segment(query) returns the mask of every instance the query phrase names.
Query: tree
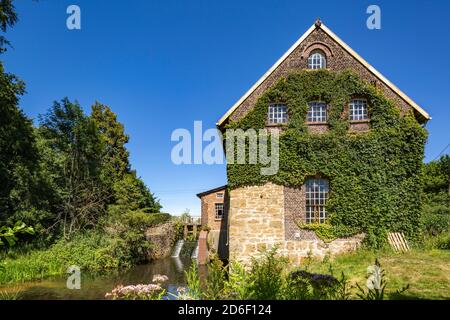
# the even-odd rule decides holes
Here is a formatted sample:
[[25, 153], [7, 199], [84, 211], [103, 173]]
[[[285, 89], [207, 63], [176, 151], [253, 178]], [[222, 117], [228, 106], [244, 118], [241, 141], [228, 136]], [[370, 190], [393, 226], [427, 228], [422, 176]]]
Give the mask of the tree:
[[40, 126], [38, 130], [43, 142], [43, 148], [47, 149], [46, 169], [53, 175], [52, 184], [55, 188], [55, 192], [59, 195], [61, 200], [57, 210], [56, 225], [61, 226], [64, 237], [69, 237], [74, 233], [89, 226], [95, 226], [99, 218], [105, 211], [106, 205], [110, 196], [100, 178], [102, 161], [101, 156], [104, 152], [104, 147], [95, 122], [84, 114], [80, 106], [77, 102], [72, 103], [66, 98], [55, 103], [45, 116], [40, 116]]
[[112, 184], [123, 178], [125, 174], [130, 173], [129, 153], [125, 147], [125, 144], [129, 142], [129, 137], [125, 134], [123, 124], [117, 121], [117, 116], [109, 107], [97, 102], [92, 107], [91, 117], [97, 126], [100, 136], [105, 147], [102, 156], [102, 168], [103, 172], [102, 177], [107, 180]]
[[24, 83], [15, 76], [4, 72], [3, 66], [0, 61], [0, 182], [0, 219], [4, 220], [20, 207], [22, 207], [31, 200], [31, 196], [29, 188], [34, 173], [36, 169], [37, 153], [35, 145], [35, 139], [31, 122], [23, 113], [18, 106], [20, 97], [24, 92]]
[[423, 169], [424, 191], [425, 191], [423, 208], [424, 210], [424, 220], [425, 230], [430, 234], [435, 235], [447, 231], [450, 227], [450, 196], [449, 189], [450, 167], [450, 156], [446, 155], [441, 157], [439, 160], [430, 162], [424, 165]]
[[[12, 27], [16, 23], [18, 19], [13, 2], [13, 0], [0, 0], [0, 29], [2, 32], [6, 32], [8, 27]], [[6, 46], [10, 45], [9, 41], [2, 35], [0, 35], [0, 53], [6, 51]]]
[[114, 188], [116, 195], [116, 204], [113, 208], [123, 211], [143, 210], [149, 213], [158, 213], [162, 207], [159, 202], [149, 190], [143, 181], [137, 177], [134, 171], [125, 175], [123, 179], [115, 183]]
[[115, 208], [120, 208], [121, 211], [132, 210], [143, 210], [149, 212], [160, 212], [161, 206], [158, 201], [148, 189], [143, 181], [130, 168], [129, 158], [129, 153], [125, 146], [129, 140], [129, 136], [125, 134], [124, 125], [117, 120], [117, 116], [109, 107], [97, 102], [92, 107], [91, 117], [98, 129], [100, 136], [105, 147], [102, 156], [102, 178], [107, 186], [111, 186], [114, 197], [111, 201]]

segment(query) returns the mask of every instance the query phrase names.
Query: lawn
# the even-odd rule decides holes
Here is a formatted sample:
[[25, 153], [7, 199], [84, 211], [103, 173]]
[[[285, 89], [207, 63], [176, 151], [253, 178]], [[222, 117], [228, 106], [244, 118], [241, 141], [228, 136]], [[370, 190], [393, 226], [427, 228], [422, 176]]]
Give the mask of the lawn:
[[[373, 265], [376, 258], [380, 261], [382, 268], [385, 270], [387, 283], [386, 292], [389, 298], [420, 299], [450, 299], [450, 250], [437, 250], [413, 250], [407, 253], [400, 254], [388, 251], [376, 252], [362, 250], [351, 254], [339, 256], [324, 262], [313, 261], [308, 266], [309, 271], [320, 273], [329, 273], [331, 269], [335, 277], [344, 272], [353, 286], [357, 281], [363, 287], [365, 287], [366, 275], [368, 266]], [[395, 295], [396, 290], [409, 284], [410, 288], [399, 297]]]

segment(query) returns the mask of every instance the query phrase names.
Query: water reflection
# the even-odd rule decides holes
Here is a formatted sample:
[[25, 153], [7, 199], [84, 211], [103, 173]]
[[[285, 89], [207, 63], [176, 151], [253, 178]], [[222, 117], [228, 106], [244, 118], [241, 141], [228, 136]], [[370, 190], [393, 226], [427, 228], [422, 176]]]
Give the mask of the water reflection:
[[184, 271], [188, 269], [192, 263], [191, 259], [182, 257], [174, 258], [169, 257], [164, 259], [157, 260], [145, 265], [137, 266], [125, 271], [113, 271], [109, 272], [105, 275], [98, 275], [82, 273], [81, 278], [81, 290], [67, 290], [66, 283], [67, 278], [62, 276], [35, 282], [30, 282], [23, 284], [0, 288], [2, 290], [15, 290], [19, 288], [21, 291], [21, 298], [30, 300], [77, 299], [104, 299], [105, 294], [118, 285], [144, 284], [151, 283], [152, 279], [155, 274], [163, 274], [167, 275], [169, 279], [166, 287], [168, 291], [175, 294], [178, 287], [186, 284]]

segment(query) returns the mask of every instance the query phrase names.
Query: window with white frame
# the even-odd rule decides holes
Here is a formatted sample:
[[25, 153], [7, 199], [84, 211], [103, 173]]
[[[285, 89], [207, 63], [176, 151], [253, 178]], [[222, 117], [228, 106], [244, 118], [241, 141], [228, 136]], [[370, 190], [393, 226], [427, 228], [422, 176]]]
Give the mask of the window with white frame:
[[307, 122], [326, 122], [327, 120], [327, 107], [326, 103], [322, 102], [311, 102], [307, 104], [309, 105], [307, 116]]
[[270, 106], [269, 104], [268, 117], [268, 123], [271, 124], [283, 124], [287, 123], [287, 106], [284, 104], [271, 104]]
[[311, 69], [322, 69], [326, 68], [326, 59], [324, 53], [316, 50], [317, 51], [313, 51], [308, 58], [308, 68]]
[[224, 197], [224, 193], [222, 192], [218, 193], [216, 195], [217, 198], [223, 198]]
[[223, 218], [224, 212], [224, 204], [222, 203], [216, 203], [215, 206], [215, 219], [219, 220]]
[[350, 101], [349, 110], [349, 120], [354, 121], [364, 120], [368, 120], [368, 114], [367, 101], [363, 99], [354, 99]]
[[328, 199], [329, 193], [329, 181], [326, 179], [321, 179], [314, 178], [310, 179], [307, 179], [305, 184], [306, 190], [306, 223], [308, 224], [316, 222], [320, 223], [324, 223], [326, 219], [326, 203]]

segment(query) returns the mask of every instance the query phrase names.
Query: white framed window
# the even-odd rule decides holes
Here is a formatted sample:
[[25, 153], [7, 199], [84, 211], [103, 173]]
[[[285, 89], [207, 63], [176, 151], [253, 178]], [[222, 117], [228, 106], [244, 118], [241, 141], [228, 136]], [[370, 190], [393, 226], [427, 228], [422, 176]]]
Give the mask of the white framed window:
[[354, 121], [364, 120], [368, 120], [369, 119], [368, 114], [367, 101], [363, 99], [352, 99], [349, 105], [349, 120]]
[[284, 104], [271, 104], [270, 106], [269, 104], [268, 117], [268, 123], [271, 124], [283, 124], [287, 123], [287, 106]]
[[222, 203], [215, 203], [215, 219], [219, 220], [223, 218], [224, 214], [224, 204]]
[[306, 223], [309, 224], [314, 222], [323, 223], [325, 222], [327, 217], [326, 208], [326, 203], [328, 199], [329, 195], [329, 181], [326, 179], [319, 179], [313, 178], [311, 179], [307, 179], [305, 184], [306, 190]]
[[218, 193], [216, 195], [217, 198], [224, 198], [224, 193], [222, 192]]
[[311, 69], [322, 69], [326, 68], [326, 59], [324, 53], [316, 50], [317, 51], [313, 51], [308, 58], [308, 68]]
[[309, 105], [307, 116], [307, 122], [326, 122], [327, 120], [327, 107], [326, 103], [322, 102], [311, 102], [307, 104]]

